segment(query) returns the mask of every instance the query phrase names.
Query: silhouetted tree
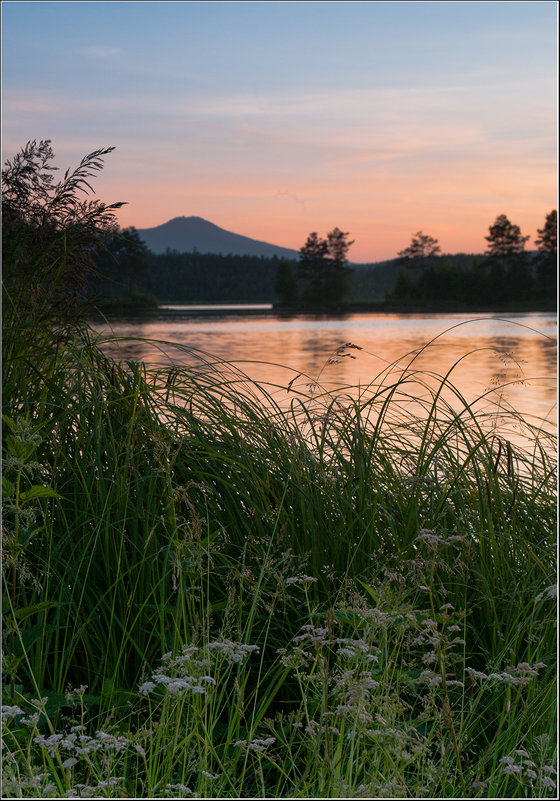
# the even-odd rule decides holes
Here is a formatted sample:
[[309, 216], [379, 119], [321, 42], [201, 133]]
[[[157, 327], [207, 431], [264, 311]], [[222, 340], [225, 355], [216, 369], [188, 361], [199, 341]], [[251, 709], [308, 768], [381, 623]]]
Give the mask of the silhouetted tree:
[[308, 237], [305, 243], [299, 251], [300, 255], [298, 274], [313, 285], [318, 288], [325, 275], [328, 268], [328, 245], [327, 241], [319, 237], [317, 233], [313, 232]]
[[349, 281], [351, 270], [347, 265], [348, 261], [347, 257], [349, 249], [354, 242], [348, 240], [349, 232], [343, 232], [337, 227], [327, 234], [327, 247], [331, 263], [329, 272], [325, 287], [325, 299], [328, 304], [337, 304], [342, 302], [346, 297], [349, 291]]
[[315, 305], [324, 304], [333, 305], [342, 302], [348, 290], [348, 278], [350, 271], [346, 266], [348, 250], [353, 243], [347, 241], [348, 233], [342, 232], [338, 227], [327, 234], [327, 239], [320, 238], [316, 232], [311, 233], [300, 251], [300, 259], [298, 273], [307, 283], [302, 296], [303, 301]]
[[525, 246], [525, 242], [531, 237], [527, 236], [522, 236], [519, 226], [512, 224], [509, 220], [506, 215], [502, 214], [497, 217], [494, 224], [489, 227], [489, 235], [484, 238], [490, 243], [486, 252], [490, 257], [507, 258], [517, 254], [523, 253]]
[[327, 234], [327, 249], [334, 266], [339, 269], [344, 267], [347, 262], [347, 255], [350, 248], [354, 241], [348, 241], [347, 237], [350, 236], [348, 232], [344, 233], [337, 227]]
[[536, 229], [539, 236], [535, 239], [535, 243], [539, 252], [556, 258], [557, 254], [557, 210], [555, 209], [545, 216], [545, 223], [542, 229]]
[[545, 296], [556, 295], [557, 285], [557, 210], [552, 210], [545, 218], [545, 223], [542, 229], [537, 229], [538, 235], [535, 242], [539, 251], [536, 260], [536, 267], [538, 282], [538, 288], [541, 295]]
[[411, 244], [406, 248], [398, 253], [397, 255], [408, 262], [407, 266], [416, 267], [426, 266], [427, 262], [440, 254], [440, 248], [437, 239], [425, 234], [421, 231], [416, 232], [418, 233], [412, 235]]
[[485, 237], [489, 244], [486, 252], [490, 278], [489, 290], [491, 299], [495, 302], [500, 302], [510, 300], [526, 300], [532, 293], [533, 277], [525, 251], [525, 244], [530, 237], [522, 235], [519, 226], [512, 224], [506, 215], [502, 214], [497, 217], [493, 225], [489, 227], [489, 235]]

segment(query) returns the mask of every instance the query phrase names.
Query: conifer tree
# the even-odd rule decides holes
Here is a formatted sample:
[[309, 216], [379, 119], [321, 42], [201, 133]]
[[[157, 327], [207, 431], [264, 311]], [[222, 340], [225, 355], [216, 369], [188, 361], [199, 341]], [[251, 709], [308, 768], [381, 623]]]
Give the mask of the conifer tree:
[[420, 266], [426, 263], [427, 259], [432, 259], [440, 254], [440, 248], [437, 239], [425, 234], [421, 231], [418, 232], [412, 236], [411, 244], [406, 248], [398, 253], [398, 256], [408, 261], [410, 266]]
[[535, 239], [535, 243], [539, 252], [556, 258], [557, 252], [557, 210], [555, 209], [545, 216], [545, 223], [542, 229], [536, 229], [539, 236]]
[[525, 248], [525, 242], [531, 237], [527, 236], [522, 236], [519, 226], [512, 224], [504, 213], [497, 217], [493, 225], [489, 227], [489, 235], [485, 237], [489, 244], [487, 254], [492, 257], [505, 258], [522, 253]]

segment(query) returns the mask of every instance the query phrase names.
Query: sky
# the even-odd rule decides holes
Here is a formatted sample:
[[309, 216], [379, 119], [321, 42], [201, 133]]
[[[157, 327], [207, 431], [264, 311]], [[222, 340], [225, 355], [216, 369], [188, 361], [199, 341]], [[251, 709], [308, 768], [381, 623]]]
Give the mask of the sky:
[[61, 171], [76, 166], [86, 153], [114, 145], [92, 187], [103, 202], [127, 201], [117, 216], [122, 227], [150, 228], [177, 216], [200, 216], [232, 232], [298, 250], [312, 231], [324, 236], [337, 225], [354, 240], [349, 260], [366, 263], [395, 257], [419, 230], [438, 239], [442, 253], [482, 253], [488, 228], [503, 213], [533, 241], [548, 212], [557, 206], [557, 2], [517, 2], [344, 2], [2, 2], [2, 164], [30, 140], [50, 139]]

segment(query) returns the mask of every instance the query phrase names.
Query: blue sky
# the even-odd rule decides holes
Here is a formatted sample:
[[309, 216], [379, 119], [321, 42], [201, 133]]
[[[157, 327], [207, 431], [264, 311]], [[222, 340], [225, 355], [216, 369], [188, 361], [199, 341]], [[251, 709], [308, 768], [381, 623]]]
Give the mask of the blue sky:
[[178, 215], [199, 215], [232, 231], [298, 249], [312, 229], [323, 235], [337, 224], [356, 240], [350, 257], [361, 262], [393, 257], [419, 228], [438, 238], [444, 252], [483, 251], [488, 227], [501, 212], [533, 237], [556, 202], [557, 3], [534, 2], [203, 2], [82, 2], [3, 2], [2, 7], [3, 162], [29, 140], [51, 138], [60, 168], [74, 166], [85, 153], [109, 145], [116, 146], [94, 187], [104, 201], [128, 200], [120, 216], [121, 225], [152, 226]]

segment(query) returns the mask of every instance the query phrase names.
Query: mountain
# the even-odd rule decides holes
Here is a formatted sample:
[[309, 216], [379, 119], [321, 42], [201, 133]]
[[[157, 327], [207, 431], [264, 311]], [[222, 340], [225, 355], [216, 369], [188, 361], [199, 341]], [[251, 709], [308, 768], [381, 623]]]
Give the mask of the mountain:
[[138, 229], [138, 234], [152, 252], [158, 254], [165, 253], [167, 249], [175, 250], [181, 253], [193, 252], [229, 255], [245, 255], [271, 257], [276, 256], [294, 260], [299, 258], [298, 251], [277, 246], [230, 232], [197, 216], [185, 217], [175, 217], [162, 225], [145, 229]]

